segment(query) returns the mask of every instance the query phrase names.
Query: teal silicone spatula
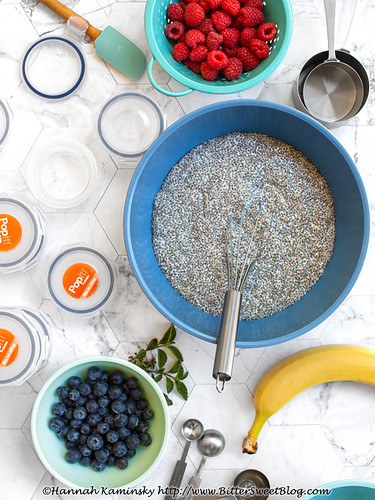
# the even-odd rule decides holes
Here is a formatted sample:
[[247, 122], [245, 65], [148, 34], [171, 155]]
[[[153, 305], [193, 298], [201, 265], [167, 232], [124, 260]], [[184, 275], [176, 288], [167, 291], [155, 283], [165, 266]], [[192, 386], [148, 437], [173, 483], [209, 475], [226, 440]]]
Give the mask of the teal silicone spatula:
[[77, 16], [85, 20], [88, 26], [86, 32], [89, 37], [94, 41], [97, 55], [103, 59], [131, 79], [136, 80], [142, 75], [146, 67], [146, 58], [142, 51], [132, 42], [118, 31], [110, 26], [108, 26], [102, 31], [94, 27], [83, 18], [57, 0], [39, 0], [46, 6], [66, 20], [73, 16]]

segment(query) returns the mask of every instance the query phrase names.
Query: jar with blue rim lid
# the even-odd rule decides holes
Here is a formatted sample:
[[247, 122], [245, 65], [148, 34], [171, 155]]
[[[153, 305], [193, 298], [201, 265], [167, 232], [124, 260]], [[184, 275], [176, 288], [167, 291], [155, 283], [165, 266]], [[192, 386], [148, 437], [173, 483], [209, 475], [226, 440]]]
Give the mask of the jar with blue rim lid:
[[6, 105], [1, 99], [0, 101], [0, 148], [4, 143], [8, 136], [10, 127], [10, 114]]

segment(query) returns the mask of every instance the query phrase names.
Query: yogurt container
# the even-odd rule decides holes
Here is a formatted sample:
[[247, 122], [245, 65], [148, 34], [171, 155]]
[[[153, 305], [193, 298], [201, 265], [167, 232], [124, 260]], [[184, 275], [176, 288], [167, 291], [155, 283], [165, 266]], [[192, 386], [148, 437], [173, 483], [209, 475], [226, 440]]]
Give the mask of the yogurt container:
[[56, 303], [62, 308], [69, 312], [81, 315], [92, 315], [99, 312], [102, 307], [106, 304], [113, 294], [115, 286], [116, 275], [114, 266], [102, 253], [95, 249], [84, 246], [75, 246], [63, 250], [54, 260], [49, 268], [48, 277], [48, 289], [51, 296]]
[[10, 126], [10, 118], [9, 113], [5, 104], [0, 99], [0, 148], [5, 141], [8, 135]]
[[45, 220], [41, 213], [32, 209], [25, 204], [15, 199], [0, 195], [0, 272], [6, 273], [17, 271], [24, 271], [28, 269], [38, 261], [45, 238]]
[[46, 364], [51, 345], [50, 325], [46, 319], [40, 312], [27, 309], [0, 309], [0, 387], [5, 386], [19, 386], [36, 373]]

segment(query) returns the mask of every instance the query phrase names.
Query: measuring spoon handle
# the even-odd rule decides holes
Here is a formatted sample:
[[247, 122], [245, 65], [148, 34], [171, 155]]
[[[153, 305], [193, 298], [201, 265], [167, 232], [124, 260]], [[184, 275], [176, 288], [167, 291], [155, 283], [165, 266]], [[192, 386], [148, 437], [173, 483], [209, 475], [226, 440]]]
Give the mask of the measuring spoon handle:
[[336, 61], [337, 59], [335, 53], [335, 18], [336, 4], [336, 0], [324, 0], [325, 11], [326, 19], [327, 35], [328, 43], [328, 61]]
[[[179, 488], [181, 484], [185, 471], [187, 466], [186, 459], [190, 446], [191, 442], [187, 441], [185, 444], [181, 459], [177, 461], [168, 487], [173, 488]], [[173, 500], [174, 496], [172, 495], [166, 495], [164, 500]]]

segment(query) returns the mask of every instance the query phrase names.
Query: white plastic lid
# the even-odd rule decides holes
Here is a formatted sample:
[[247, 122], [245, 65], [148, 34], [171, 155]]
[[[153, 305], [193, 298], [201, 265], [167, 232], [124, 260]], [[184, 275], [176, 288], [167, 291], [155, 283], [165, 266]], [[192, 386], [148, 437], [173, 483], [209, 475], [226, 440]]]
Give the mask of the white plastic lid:
[[10, 119], [8, 111], [4, 103], [0, 100], [0, 145], [4, 142], [8, 134], [9, 130], [10, 123]]
[[33, 92], [42, 98], [51, 99], [60, 99], [68, 96], [75, 92], [80, 85], [84, 77], [86, 66], [85, 60], [81, 51], [75, 43], [67, 38], [55, 36], [50, 36], [38, 40], [29, 47], [23, 59], [22, 66], [22, 76], [27, 87]]
[[92, 313], [100, 309], [109, 299], [114, 289], [115, 275], [111, 264], [106, 257], [96, 250], [91, 248], [83, 247], [74, 247], [64, 251], [55, 258], [50, 267], [48, 274], [48, 288], [52, 297], [59, 306], [68, 311], [80, 314], [87, 314]]
[[6, 271], [9, 268], [20, 265], [24, 262], [28, 262], [33, 259], [41, 244], [41, 237], [38, 224], [35, 215], [27, 206], [15, 199], [0, 197], [0, 270]]
[[[4, 311], [0, 311], [0, 386], [9, 384], [16, 385], [32, 368], [36, 354], [37, 333], [31, 330], [30, 325], [10, 312]], [[16, 354], [16, 358], [12, 361], [11, 354]], [[14, 338], [12, 342], [12, 335]]]
[[118, 95], [106, 102], [100, 112], [98, 120], [98, 132], [101, 139], [104, 144], [111, 152], [123, 157], [135, 157], [144, 154], [146, 151], [162, 132], [164, 128], [164, 121], [160, 110], [156, 103], [148, 97], [141, 94], [128, 92]]
[[97, 176], [97, 166], [94, 156], [88, 148], [79, 142], [64, 138], [57, 138], [45, 144], [38, 149], [34, 150], [29, 159], [28, 164], [27, 179], [30, 189], [38, 200], [53, 208], [67, 208], [76, 206], [86, 200], [96, 186]]

